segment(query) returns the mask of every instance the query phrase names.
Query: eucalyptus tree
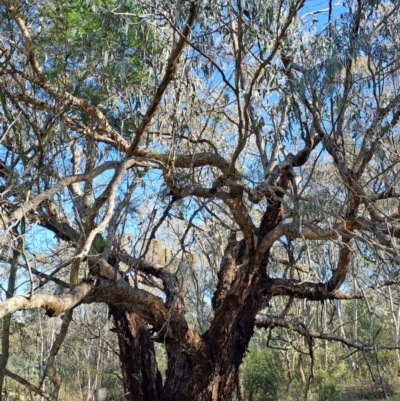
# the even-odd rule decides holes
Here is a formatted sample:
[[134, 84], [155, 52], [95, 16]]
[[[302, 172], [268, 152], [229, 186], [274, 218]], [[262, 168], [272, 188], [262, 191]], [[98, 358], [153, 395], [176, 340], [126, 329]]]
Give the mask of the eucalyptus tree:
[[[14, 237], [13, 245], [3, 240], [3, 249], [16, 248], [29, 282], [26, 296], [16, 295], [0, 304], [1, 317], [21, 309], [43, 308], [50, 317], [64, 314], [61, 331], [53, 343], [45, 370], [35, 391], [51, 400], [56, 398], [60, 384], [54, 362], [67, 333], [74, 309], [85, 303], [106, 302], [113, 318], [119, 342], [125, 397], [129, 400], [230, 400], [237, 389], [239, 367], [256, 325], [267, 327], [283, 326], [301, 332], [311, 345], [313, 337], [341, 340], [339, 336], [310, 332], [305, 324], [284, 318], [293, 298], [315, 301], [356, 299], [366, 296], [375, 288], [397, 284], [399, 258], [396, 239], [400, 236], [397, 174], [399, 158], [398, 121], [400, 114], [398, 38], [399, 1], [349, 1], [339, 5], [328, 1], [317, 10], [315, 2], [304, 0], [242, 1], [75, 1], [67, 3], [55, 0], [18, 1], [2, 0], [0, 33], [1, 37], [1, 222], [5, 238]], [[157, 368], [153, 342], [163, 343], [169, 364], [164, 382]], [[287, 306], [277, 317], [261, 313], [274, 297], [287, 299]], [[353, 287], [352, 260], [373, 262], [374, 270], [360, 269], [357, 286]], [[155, 239], [165, 244], [164, 259], [149, 257]], [[318, 248], [325, 256], [324, 267], [317, 265], [311, 251]], [[39, 388], [46, 379], [53, 385], [49, 395]], [[196, 305], [195, 320], [186, 308], [189, 303]], [[37, 246], [46, 257], [45, 261], [38, 260]], [[51, 291], [55, 283], [66, 290]], [[362, 345], [342, 339], [357, 349]]]

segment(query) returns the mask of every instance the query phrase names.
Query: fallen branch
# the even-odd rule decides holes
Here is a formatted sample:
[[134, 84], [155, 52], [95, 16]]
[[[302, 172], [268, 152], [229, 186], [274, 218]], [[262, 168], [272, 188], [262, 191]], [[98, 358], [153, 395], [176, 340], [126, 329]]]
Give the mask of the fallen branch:
[[55, 398], [43, 391], [41, 389], [34, 385], [30, 383], [26, 380], [18, 375], [15, 374], [4, 368], [0, 368], [0, 371], [11, 378], [28, 388], [31, 391], [50, 401], [55, 401]]

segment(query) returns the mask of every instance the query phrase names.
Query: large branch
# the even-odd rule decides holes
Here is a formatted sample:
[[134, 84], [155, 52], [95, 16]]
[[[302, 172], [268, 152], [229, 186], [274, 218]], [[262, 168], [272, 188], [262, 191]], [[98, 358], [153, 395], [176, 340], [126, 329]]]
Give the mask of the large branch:
[[[229, 163], [221, 156], [217, 154], [209, 152], [201, 152], [203, 153], [189, 154], [180, 154], [176, 156], [174, 163], [174, 167], [179, 168], [189, 168], [207, 166], [212, 166], [217, 168], [224, 172], [229, 168]], [[135, 156], [155, 160], [157, 160], [166, 164], [171, 162], [171, 155], [168, 153], [162, 154], [164, 153], [155, 152], [145, 148], [141, 147], [136, 149], [134, 153]]]
[[[22, 205], [8, 216], [2, 215], [2, 219], [4, 223], [8, 224], [14, 220], [19, 220], [30, 211], [35, 209], [44, 201], [50, 198], [67, 186], [80, 181], [88, 181], [92, 180], [97, 176], [108, 170], [119, 168], [122, 164], [122, 162], [106, 162], [88, 173], [69, 176], [60, 180], [51, 188], [37, 195], [31, 200]], [[128, 169], [136, 166], [141, 167], [152, 167], [161, 168], [160, 162], [148, 160], [141, 158], [133, 158], [126, 162], [125, 168]]]
[[[200, 152], [202, 153], [178, 155], [174, 161], [174, 167], [179, 168], [188, 168], [208, 166], [216, 167], [223, 172], [227, 171], [229, 167], [229, 164], [223, 157], [216, 153], [206, 152]], [[98, 134], [99, 128], [92, 129], [86, 126], [79, 120], [75, 120], [67, 116], [63, 117], [68, 126], [72, 129], [88, 137], [93, 140], [109, 144], [115, 147], [115, 142], [107, 136]], [[149, 159], [167, 164], [171, 163], [171, 157], [170, 153], [160, 153], [144, 147], [137, 147], [131, 155], [145, 159]], [[121, 147], [121, 145], [118, 145], [118, 149], [125, 152], [127, 149]], [[162, 168], [161, 164], [158, 168]]]
[[16, 296], [6, 300], [6, 301], [0, 303], [0, 319], [10, 313], [12, 313], [18, 310], [26, 310], [38, 308], [43, 308], [46, 310], [46, 314], [50, 316], [55, 316], [72, 309], [81, 303], [93, 290], [95, 286], [95, 282], [92, 280], [85, 280], [67, 294], [61, 296], [57, 296], [50, 294], [38, 294], [34, 295], [30, 298], [26, 296]]
[[54, 233], [57, 238], [62, 240], [67, 241], [77, 242], [79, 238], [79, 234], [69, 223], [66, 219], [64, 220], [58, 221], [53, 217], [41, 212], [40, 214], [32, 213], [27, 214], [27, 222], [32, 223], [37, 223], [41, 226], [49, 230]]
[[54, 397], [48, 394], [36, 386], [32, 384], [23, 378], [8, 370], [3, 368], [0, 368], [0, 369], [3, 373], [21, 384], [26, 387], [31, 391], [45, 399], [51, 401], [55, 401]]
[[[356, 217], [348, 219], [346, 226], [350, 229], [355, 229], [361, 231], [367, 231], [375, 234], [380, 233], [387, 235], [391, 237], [400, 238], [400, 228], [391, 226], [390, 224], [378, 223], [371, 221], [365, 218], [360, 216], [361, 217]], [[388, 244], [391, 239], [387, 238]]]
[[243, 240], [239, 241], [236, 238], [236, 232], [232, 232], [230, 235], [228, 244], [225, 250], [218, 274], [218, 282], [217, 287], [212, 298], [212, 304], [214, 311], [221, 305], [229, 291], [236, 276], [236, 272], [237, 266], [241, 264], [243, 261], [244, 252], [245, 248]]
[[332, 270], [332, 276], [326, 284], [329, 291], [333, 291], [338, 289], [342, 285], [346, 278], [348, 271], [350, 267], [351, 257], [351, 239], [342, 237], [342, 240], [340, 245], [339, 256], [336, 268]]
[[162, 341], [166, 340], [179, 341], [184, 349], [189, 353], [196, 352], [204, 348], [204, 342], [196, 331], [190, 328], [184, 316], [179, 309], [177, 311], [164, 303], [163, 299], [144, 290], [132, 287], [124, 280], [114, 281], [101, 279], [96, 281], [96, 286], [92, 294], [85, 299], [85, 303], [102, 302], [109, 304], [119, 305], [138, 314], [158, 331], [158, 338]]
[[301, 299], [306, 299], [316, 301], [322, 301], [328, 299], [341, 299], [346, 300], [363, 298], [363, 294], [355, 294], [345, 293], [336, 289], [331, 289], [327, 283], [316, 283], [303, 281], [292, 279], [275, 278], [270, 280], [271, 291], [273, 296], [288, 296]]
[[[393, 242], [395, 238], [399, 238], [400, 233], [399, 228], [390, 226], [390, 224], [385, 224], [373, 222], [369, 220], [362, 217], [356, 217], [347, 221], [346, 226], [350, 229], [354, 229], [360, 231], [360, 232], [365, 231], [369, 232], [374, 235], [377, 240], [374, 245], [377, 249], [381, 249], [385, 251], [389, 256], [392, 263], [395, 264], [400, 265], [400, 256], [398, 251]], [[361, 240], [365, 239], [361, 236], [359, 236]], [[365, 241], [368, 243], [371, 241]]]
[[159, 329], [163, 326], [169, 317], [168, 310], [165, 306], [164, 302], [161, 298], [141, 289], [132, 287], [123, 279], [118, 281], [100, 279], [96, 281], [96, 285], [93, 292], [85, 299], [85, 303], [102, 302], [110, 304], [120, 305], [132, 310], [133, 309], [151, 324], [155, 326]]
[[145, 260], [136, 258], [125, 252], [119, 252], [116, 256], [123, 262], [137, 271], [150, 275], [162, 280], [164, 289], [166, 294], [166, 306], [173, 308], [178, 313], [183, 315], [185, 312], [185, 306], [180, 287], [180, 283], [176, 276], [163, 266], [159, 264], [151, 263]]
[[373, 351], [377, 349], [390, 350], [399, 349], [400, 347], [386, 346], [376, 346], [376, 344], [367, 344], [354, 340], [350, 340], [334, 334], [328, 333], [319, 333], [310, 331], [302, 324], [292, 321], [288, 321], [285, 319], [280, 317], [263, 314], [259, 314], [256, 318], [256, 326], [260, 328], [269, 328], [280, 327], [295, 331], [305, 337], [340, 342], [348, 346], [364, 352], [367, 351]]
[[65, 312], [70, 310], [83, 303], [99, 303], [103, 302], [109, 304], [119, 305], [138, 314], [158, 331], [169, 338], [173, 338], [187, 342], [188, 346], [193, 347], [197, 347], [202, 346], [202, 342], [196, 332], [190, 329], [184, 317], [181, 313], [177, 313], [166, 306], [163, 299], [139, 288], [133, 288], [123, 279], [117, 281], [106, 279], [98, 279], [90, 278], [80, 283], [72, 290], [67, 294], [61, 296], [57, 296], [50, 294], [35, 294], [30, 298], [23, 296], [17, 296], [0, 303], [0, 318], [19, 310], [27, 310], [41, 308], [46, 309], [46, 314], [52, 317], [57, 316]]
[[[111, 138], [114, 143], [117, 144], [118, 148], [124, 149], [128, 148], [128, 144], [122, 136], [115, 130], [112, 127], [103, 113], [99, 109], [83, 99], [77, 97], [66, 91], [61, 91], [49, 83], [41, 67], [35, 50], [35, 46], [33, 42], [28, 29], [25, 23], [9, 0], [1, 0], [18, 26], [24, 41], [29, 61], [32, 68], [38, 79], [34, 82], [50, 94], [68, 104], [72, 107], [83, 111], [97, 120], [102, 131]], [[24, 77], [32, 81], [34, 80], [28, 77]]]
[[235, 190], [230, 197], [221, 198], [231, 211], [235, 221], [239, 226], [243, 234], [244, 240], [249, 250], [254, 247], [256, 240], [256, 233], [257, 231], [247, 208], [242, 199], [240, 195], [235, 197]]
[[313, 224], [305, 222], [296, 222], [292, 223], [285, 223], [278, 226], [272, 230], [262, 238], [257, 251], [264, 254], [274, 243], [276, 240], [285, 235], [292, 239], [302, 238], [312, 240], [334, 240], [338, 239], [338, 231], [332, 228], [322, 228]]
[[168, 311], [161, 298], [140, 289], [130, 287], [128, 283], [124, 280], [115, 281], [111, 280], [97, 279], [90, 278], [80, 283], [72, 290], [68, 293], [61, 296], [57, 296], [50, 294], [36, 294], [29, 298], [25, 296], [16, 296], [0, 303], [0, 319], [10, 313], [20, 310], [27, 310], [41, 308], [46, 309], [46, 314], [52, 317], [57, 316], [65, 312], [74, 308], [82, 303], [88, 303], [101, 302], [117, 304], [130, 308], [137, 306], [141, 308], [143, 316], [153, 324], [162, 327], [168, 319]]
[[[390, 101], [386, 107], [378, 109], [370, 126], [365, 132], [363, 142], [359, 152], [359, 154], [352, 170], [356, 171], [355, 175], [358, 180], [364, 172], [366, 167], [374, 155], [380, 143], [381, 138], [385, 135], [386, 131], [380, 125], [385, 117], [392, 111], [399, 107], [400, 103], [400, 96], [396, 96]], [[388, 127], [393, 128], [398, 122], [400, 118], [400, 110], [397, 109], [388, 126]]]
[[[200, 153], [179, 155], [174, 162], [174, 167], [181, 168], [188, 168], [208, 166], [216, 167], [223, 172], [228, 171], [229, 163], [221, 156], [216, 153], [205, 152]], [[106, 143], [124, 152], [127, 150], [128, 146], [115, 142], [110, 136], [98, 134], [101, 132], [106, 133], [102, 127], [98, 127], [92, 128], [84, 125], [81, 120], [72, 118], [67, 115], [63, 115], [62, 118], [68, 127], [74, 131], [78, 132], [94, 141]], [[167, 164], [171, 162], [171, 157], [169, 153], [162, 153], [154, 151], [144, 147], [137, 147], [132, 156], [139, 158], [148, 159], [151, 164], [149, 167], [163, 169], [162, 163]], [[37, 109], [51, 111], [51, 106], [46, 103], [32, 98], [25, 94], [19, 94], [13, 95], [9, 92], [9, 97], [13, 97], [19, 101], [24, 103]], [[4, 89], [5, 85], [0, 82], [0, 88]], [[157, 161], [161, 162], [159, 165], [153, 164]]]
[[161, 101], [165, 91], [171, 81], [176, 77], [179, 60], [186, 44], [187, 37], [191, 34], [195, 19], [197, 8], [197, 1], [192, 1], [190, 7], [187, 20], [181, 36], [173, 50], [169, 59], [164, 76], [143, 119], [142, 123], [138, 129], [134, 138], [126, 153], [127, 157], [130, 157], [135, 154], [135, 151], [139, 145], [142, 138], [146, 132], [157, 109], [159, 104]]

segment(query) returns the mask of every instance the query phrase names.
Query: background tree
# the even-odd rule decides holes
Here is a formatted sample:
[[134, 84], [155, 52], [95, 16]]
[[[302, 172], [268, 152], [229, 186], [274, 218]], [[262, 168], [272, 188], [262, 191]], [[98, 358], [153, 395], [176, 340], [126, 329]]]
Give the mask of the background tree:
[[[256, 325], [267, 328], [282, 327], [302, 334], [297, 347], [309, 349], [310, 365], [307, 374], [302, 357], [298, 362], [305, 397], [313, 379], [314, 339], [335, 340], [358, 350], [376, 349], [376, 336], [361, 345], [342, 329], [345, 321], [340, 301], [373, 298], [372, 291], [398, 283], [398, 239], [400, 235], [397, 172], [399, 160], [398, 2], [347, 2], [337, 6], [328, 1], [324, 12], [306, 0], [258, 2], [190, 1], [133, 2], [37, 1], [32, 4], [1, 0], [1, 105], [0, 180], [4, 263], [15, 269], [15, 258], [23, 270], [18, 284], [28, 295], [11, 297], [0, 304], [1, 317], [22, 309], [44, 308], [49, 316], [64, 314], [60, 330], [53, 340], [39, 379], [30, 389], [49, 399], [57, 399], [62, 384], [55, 362], [73, 320], [73, 311], [83, 304], [107, 303], [117, 334], [125, 397], [129, 400], [230, 400], [239, 386], [238, 372]], [[335, 308], [324, 309], [325, 315], [335, 310], [339, 332], [329, 335], [325, 318], [318, 333], [312, 330], [317, 310], [307, 301], [334, 302]], [[164, 345], [168, 366], [164, 382], [157, 366], [154, 342]], [[273, 315], [264, 309], [273, 304], [279, 305]], [[396, 340], [387, 348], [398, 348]], [[291, 317], [293, 305], [298, 313]]]

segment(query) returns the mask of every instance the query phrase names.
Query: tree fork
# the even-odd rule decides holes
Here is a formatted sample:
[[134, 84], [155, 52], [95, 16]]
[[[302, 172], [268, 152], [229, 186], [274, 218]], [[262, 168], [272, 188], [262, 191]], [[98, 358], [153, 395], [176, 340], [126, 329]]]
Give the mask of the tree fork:
[[[217, 328], [214, 324], [202, 337], [207, 345], [208, 360], [194, 364], [195, 369], [190, 366], [183, 367], [187, 361], [179, 352], [179, 345], [176, 343], [175, 357], [171, 358], [171, 354], [169, 351], [169, 362], [174, 365], [175, 369], [167, 379], [167, 383], [172, 387], [167, 390], [168, 400], [221, 401], [230, 401], [237, 388], [239, 369], [251, 338], [254, 332], [256, 314], [272, 299], [271, 281], [266, 272], [269, 256], [269, 250], [265, 254], [254, 257], [248, 257], [246, 262], [243, 261], [243, 252], [238, 251], [243, 242], [235, 242], [233, 236], [225, 251], [225, 256], [229, 255], [229, 265], [236, 266], [244, 262], [240, 268], [245, 273], [237, 278], [241, 280], [229, 289], [223, 288], [219, 282], [213, 300], [219, 299], [221, 291], [228, 293], [221, 299], [222, 303], [220, 307]], [[265, 214], [266, 219], [272, 223], [267, 228], [267, 232], [275, 227], [280, 221], [280, 205], [269, 206]], [[187, 395], [177, 383], [186, 383]], [[226, 268], [227, 261], [225, 257], [221, 264], [221, 270]], [[223, 274], [219, 274], [219, 280], [227, 283]], [[233, 302], [241, 299], [247, 293], [243, 302]], [[172, 386], [168, 381], [175, 382]], [[220, 328], [230, 328], [225, 331]], [[177, 368], [178, 362], [182, 365]], [[234, 282], [230, 280], [230, 285]]]

